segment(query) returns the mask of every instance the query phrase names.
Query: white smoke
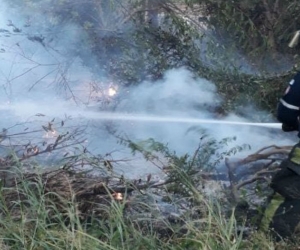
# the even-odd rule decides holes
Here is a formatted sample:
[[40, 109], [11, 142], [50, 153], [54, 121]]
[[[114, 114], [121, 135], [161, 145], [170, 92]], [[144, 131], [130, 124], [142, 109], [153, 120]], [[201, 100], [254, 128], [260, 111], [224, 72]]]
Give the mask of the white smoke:
[[[0, 0], [2, 8], [0, 12], [0, 28], [7, 28], [10, 32], [10, 37], [6, 36], [7, 32], [0, 33], [1, 42], [0, 49], [4, 49], [0, 55], [0, 114], [7, 119], [1, 121], [1, 128], [7, 128], [19, 123], [25, 124], [16, 126], [12, 132], [22, 131], [27, 126], [41, 126], [41, 124], [54, 118], [61, 119], [68, 115], [72, 116], [71, 125], [84, 126], [88, 125], [85, 136], [87, 140], [88, 149], [97, 154], [102, 154], [114, 152], [115, 157], [132, 159], [133, 157], [127, 148], [118, 144], [116, 138], [107, 133], [103, 126], [109, 123], [98, 118], [99, 111], [93, 111], [82, 108], [81, 104], [88, 102], [90, 93], [84, 89], [79, 88], [83, 82], [103, 81], [103, 75], [100, 80], [86, 68], [82, 66], [82, 62], [76, 58], [70, 63], [70, 57], [60, 52], [68, 49], [71, 44], [82, 35], [77, 27], [68, 26], [66, 30], [73, 30], [62, 37], [58, 36], [50, 45], [58, 45], [52, 49], [47, 49], [41, 44], [28, 40], [25, 33], [18, 34], [13, 31], [11, 26], [7, 26], [8, 19], [16, 16], [4, 4], [3, 0]], [[256, 122], [233, 114], [221, 118], [215, 111], [217, 107], [222, 106], [222, 99], [217, 93], [215, 85], [206, 79], [194, 77], [193, 73], [183, 68], [166, 71], [162, 80], [154, 82], [147, 81], [141, 83], [137, 86], [119, 90], [119, 102], [114, 108], [114, 112], [133, 113], [149, 115], [189, 118], [211, 119]], [[291, 143], [280, 130], [274, 131], [269, 129], [217, 124], [201, 125], [178, 123], [163, 123], [115, 120], [110, 122], [109, 125], [132, 140], [143, 140], [151, 138], [169, 145], [170, 149], [180, 154], [188, 153], [192, 154], [200, 141], [201, 133], [197, 132], [198, 128], [204, 129], [210, 136], [219, 140], [229, 137], [237, 137], [236, 141], [227, 148], [246, 143], [251, 145], [253, 151], [270, 144], [284, 145]], [[158, 171], [155, 167], [149, 168], [149, 165], [139, 158], [138, 164], [129, 161], [127, 165], [120, 165], [119, 170], [131, 175], [140, 175]], [[12, 20], [15, 25], [21, 27], [27, 18], [21, 18], [19, 14], [17, 20]], [[57, 89], [57, 82], [66, 84], [67, 94], [62, 96], [63, 89]], [[71, 97], [75, 98], [77, 102], [72, 101]], [[46, 116], [35, 116], [40, 113]], [[191, 129], [192, 125], [196, 129]]]

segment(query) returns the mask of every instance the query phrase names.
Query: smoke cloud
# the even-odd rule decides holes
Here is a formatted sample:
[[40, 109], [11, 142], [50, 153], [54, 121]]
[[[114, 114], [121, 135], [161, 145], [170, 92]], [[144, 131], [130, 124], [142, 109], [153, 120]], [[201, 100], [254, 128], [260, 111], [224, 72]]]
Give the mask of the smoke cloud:
[[[214, 83], [202, 78], [196, 77], [188, 69], [178, 68], [166, 71], [162, 79], [154, 82], [148, 81], [143, 82], [138, 85], [125, 88], [113, 83], [103, 74], [99, 74], [84, 66], [90, 64], [72, 56], [73, 48], [84, 35], [78, 26], [70, 24], [63, 27], [60, 32], [50, 27], [23, 27], [28, 13], [23, 16], [15, 13], [16, 10], [5, 5], [3, 0], [0, 0], [1, 4], [0, 17], [0, 53], [0, 112], [2, 119], [1, 128], [9, 128], [10, 134], [24, 131], [28, 127], [37, 128], [54, 118], [60, 120], [70, 116], [65, 127], [84, 127], [85, 146], [94, 153], [104, 155], [111, 152], [116, 159], [125, 159], [130, 160], [117, 166], [118, 170], [130, 176], [142, 176], [151, 172], [155, 173], [161, 171], [142, 160], [142, 156], [132, 156], [129, 149], [117, 143], [117, 139], [106, 131], [107, 125], [133, 141], [151, 138], [164, 143], [179, 154], [193, 153], [200, 141], [201, 134], [199, 129], [217, 140], [229, 137], [237, 137], [236, 141], [226, 147], [228, 148], [247, 143], [255, 150], [270, 144], [284, 145], [293, 143], [282, 131], [265, 128], [216, 124], [210, 125], [206, 124], [170, 123], [163, 123], [135, 121], [102, 121], [100, 114], [103, 109], [108, 112], [137, 114], [187, 118], [214, 119], [229, 121], [241, 121], [256, 122], [245, 118], [248, 114], [243, 117], [233, 114], [224, 117], [216, 113], [217, 108], [222, 106], [222, 98], [218, 95]], [[111, 97], [107, 96], [108, 87], [114, 87], [118, 95]], [[30, 13], [35, 21], [43, 15]], [[91, 53], [85, 57], [92, 61], [96, 61]], [[14, 32], [15, 27], [22, 27], [23, 32]], [[21, 137], [20, 141], [33, 139], [28, 137]], [[41, 139], [42, 135], [37, 133], [35, 140]], [[35, 39], [28, 39], [34, 33]], [[38, 37], [45, 37], [40, 43]], [[14, 26], [6, 26], [10, 24], [10, 18]], [[240, 154], [249, 154], [249, 151]], [[104, 98], [106, 103], [101, 103]], [[47, 46], [42, 45], [47, 42]], [[249, 112], [258, 112], [254, 110]]]

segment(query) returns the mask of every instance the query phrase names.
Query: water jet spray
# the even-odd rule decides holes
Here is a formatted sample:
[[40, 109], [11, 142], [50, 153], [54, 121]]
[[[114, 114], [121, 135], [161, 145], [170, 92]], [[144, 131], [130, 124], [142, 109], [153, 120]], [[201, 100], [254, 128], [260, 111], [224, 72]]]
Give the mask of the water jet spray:
[[[209, 125], [216, 124], [232, 126], [244, 126], [261, 127], [279, 129], [283, 128], [281, 123], [270, 123], [250, 122], [232, 121], [226, 120], [204, 119], [195, 118], [187, 117], [169, 116], [144, 114], [138, 113], [128, 113], [112, 112], [90, 111], [84, 110], [83, 112], [79, 112], [67, 109], [68, 110], [59, 110], [62, 112], [61, 115], [65, 116], [66, 113], [74, 118], [79, 117], [95, 120], [120, 121], [144, 122], [169, 123], [174, 123], [197, 124], [204, 124]], [[0, 105], [0, 110], [16, 110], [20, 109], [20, 105]], [[48, 108], [44, 114], [48, 116], [59, 116], [59, 114], [56, 110], [52, 115]], [[35, 110], [33, 106], [30, 106], [31, 114], [35, 111], [38, 113], [42, 107], [40, 106]]]
[[171, 123], [176, 123], [199, 124], [220, 124], [224, 125], [245, 126], [250, 126], [263, 127], [270, 128], [281, 129], [281, 123], [270, 123], [248, 122], [228, 121], [224, 120], [202, 119], [186, 117], [162, 116], [147, 115], [143, 114], [125, 113], [103, 112], [86, 112], [80, 116], [92, 119], [107, 120], [135, 121], [140, 122], [148, 122]]

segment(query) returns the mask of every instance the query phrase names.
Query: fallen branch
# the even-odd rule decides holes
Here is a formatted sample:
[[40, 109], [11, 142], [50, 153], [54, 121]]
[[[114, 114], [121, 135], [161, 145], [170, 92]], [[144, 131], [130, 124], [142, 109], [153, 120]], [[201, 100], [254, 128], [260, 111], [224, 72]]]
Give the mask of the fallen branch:
[[[231, 171], [237, 170], [236, 169], [236, 168], [256, 161], [263, 160], [272, 160], [275, 158], [270, 158], [271, 156], [278, 155], [287, 156], [292, 148], [292, 146], [280, 146], [272, 145], [263, 148], [252, 154], [243, 159], [237, 161], [233, 163], [231, 163]], [[265, 152], [263, 152], [269, 149], [273, 149], [271, 151]]]
[[[293, 146], [283, 146], [269, 145], [271, 146], [264, 147], [260, 149], [254, 153], [244, 158], [234, 161], [230, 161], [227, 157], [225, 160], [225, 164], [227, 168], [229, 183], [230, 181], [230, 186], [231, 196], [234, 202], [237, 203], [240, 201], [240, 195], [239, 190], [243, 187], [255, 183], [256, 181], [263, 180], [269, 183], [272, 175], [277, 171], [278, 167], [278, 161], [282, 161], [285, 157], [286, 158]], [[248, 166], [246, 166], [248, 172], [253, 172], [248, 174], [247, 178], [237, 178], [236, 172], [238, 168], [239, 168], [248, 164], [251, 164]], [[259, 167], [259, 170], [255, 169], [253, 167], [253, 164], [259, 161], [263, 161]], [[253, 171], [249, 171], [252, 169], [253, 168]]]

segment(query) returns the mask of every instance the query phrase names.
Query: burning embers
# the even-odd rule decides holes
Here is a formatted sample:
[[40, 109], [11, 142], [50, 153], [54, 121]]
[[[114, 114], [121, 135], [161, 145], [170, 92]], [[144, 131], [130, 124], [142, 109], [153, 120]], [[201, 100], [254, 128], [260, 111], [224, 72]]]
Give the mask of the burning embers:
[[91, 82], [84, 82], [76, 87], [75, 88], [73, 92], [77, 99], [81, 102], [89, 107], [98, 107], [102, 109], [104, 109], [108, 108], [112, 105], [113, 105], [116, 97], [118, 93], [118, 87], [115, 83], [111, 82], [93, 81], [89, 81]]
[[115, 96], [117, 93], [117, 91], [115, 87], [109, 87], [108, 91], [108, 95], [111, 97]]

